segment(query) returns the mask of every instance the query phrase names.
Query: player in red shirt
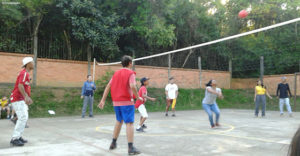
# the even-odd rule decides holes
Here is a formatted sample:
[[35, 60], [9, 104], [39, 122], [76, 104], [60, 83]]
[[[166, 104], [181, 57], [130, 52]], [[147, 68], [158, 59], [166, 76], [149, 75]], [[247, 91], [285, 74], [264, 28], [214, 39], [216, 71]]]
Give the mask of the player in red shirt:
[[122, 64], [123, 68], [115, 72], [112, 78], [106, 87], [101, 100], [98, 106], [100, 109], [104, 109], [105, 101], [110, 90], [111, 91], [111, 95], [116, 116], [117, 121], [116, 122], [113, 134], [113, 139], [109, 149], [112, 150], [116, 148], [117, 146], [116, 142], [120, 132], [123, 123], [124, 121], [126, 125], [126, 129], [128, 144], [128, 155], [134, 155], [142, 153], [133, 146], [134, 127], [133, 122], [134, 124], [134, 114], [135, 112], [133, 96], [134, 95], [140, 100], [144, 100], [138, 95], [137, 91], [135, 77], [135, 72], [131, 70], [132, 64], [132, 58], [126, 55], [122, 57]]
[[139, 90], [139, 96], [143, 98], [143, 101], [137, 100], [135, 106], [136, 110], [137, 108], [141, 116], [139, 125], [138, 126], [136, 130], [140, 132], [144, 132], [144, 129], [148, 127], [144, 124], [144, 123], [147, 118], [148, 118], [148, 114], [146, 109], [145, 107], [145, 103], [147, 100], [148, 99], [152, 101], [154, 101], [157, 99], [149, 97], [147, 94], [147, 88], [146, 88], [149, 84], [149, 78], [148, 78], [145, 77], [140, 80], [141, 84], [141, 88]]
[[32, 99], [30, 97], [31, 93], [30, 82], [30, 77], [29, 73], [34, 69], [34, 65], [33, 58], [31, 57], [25, 57], [23, 60], [23, 68], [24, 68], [19, 74], [16, 81], [14, 89], [11, 94], [10, 100], [15, 111], [18, 117], [17, 123], [16, 123], [10, 144], [13, 146], [22, 146], [26, 143], [28, 142], [28, 141], [22, 138], [22, 135], [28, 119], [28, 106], [33, 103]]

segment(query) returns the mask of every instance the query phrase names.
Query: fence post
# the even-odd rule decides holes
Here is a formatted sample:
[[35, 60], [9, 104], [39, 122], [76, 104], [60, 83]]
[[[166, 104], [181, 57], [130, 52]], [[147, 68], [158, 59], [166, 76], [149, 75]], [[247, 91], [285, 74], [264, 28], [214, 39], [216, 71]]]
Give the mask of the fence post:
[[262, 55], [260, 58], [260, 79], [263, 84], [263, 82], [264, 68], [264, 58]]
[[94, 58], [93, 67], [93, 82], [95, 82], [95, 72], [96, 62], [96, 58]]
[[201, 61], [201, 57], [198, 57], [198, 61], [199, 75], [199, 80], [200, 90], [202, 87], [202, 68]]
[[135, 56], [135, 52], [133, 50], [132, 55], [132, 59], [133, 57], [132, 64], [132, 70], [135, 71], [135, 60], [134, 62]]
[[295, 73], [294, 78], [294, 111], [296, 111], [296, 104], [297, 90], [297, 75], [300, 74], [300, 73]]
[[229, 64], [229, 69], [230, 77], [229, 88], [231, 89], [232, 75], [232, 60], [230, 57]]
[[169, 79], [171, 76], [171, 54], [169, 54], [168, 57], [168, 81], [169, 83]]

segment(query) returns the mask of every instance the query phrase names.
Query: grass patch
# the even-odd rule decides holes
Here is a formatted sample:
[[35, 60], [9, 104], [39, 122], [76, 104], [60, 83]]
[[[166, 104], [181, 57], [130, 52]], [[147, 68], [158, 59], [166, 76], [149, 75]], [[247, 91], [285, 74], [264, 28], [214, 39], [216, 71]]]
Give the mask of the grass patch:
[[[76, 115], [80, 116], [81, 114], [82, 105], [83, 101], [80, 97], [81, 89], [79, 88], [46, 88], [38, 87], [32, 89], [32, 98], [34, 102], [30, 107], [29, 111], [30, 117], [49, 117], [48, 110], [53, 110], [56, 112], [56, 116], [63, 116]], [[247, 109], [254, 109], [254, 104], [253, 97], [254, 93], [253, 90], [238, 90], [222, 89], [223, 93], [225, 97], [224, 100], [216, 100], [220, 108]], [[176, 110], [197, 110], [202, 109], [202, 100], [204, 97], [204, 89], [179, 89], [179, 96], [177, 100]], [[156, 102], [147, 101], [146, 105], [148, 112], [164, 112], [165, 108], [166, 101], [164, 91], [164, 89], [153, 88], [149, 88], [148, 91], [149, 96], [157, 98]], [[100, 110], [97, 106], [102, 95], [100, 90], [95, 96], [94, 105], [94, 114], [106, 114], [114, 112], [111, 100], [110, 98], [107, 99], [106, 104], [104, 110]], [[273, 100], [267, 100], [267, 110], [278, 110], [278, 99], [274, 98]], [[13, 88], [1, 88], [0, 92], [0, 96], [4, 95], [8, 96], [12, 89]], [[292, 97], [290, 101], [293, 109], [294, 107], [294, 102]], [[298, 96], [297, 100], [297, 104], [300, 104], [300, 99]], [[300, 106], [298, 106], [296, 111], [300, 111]]]

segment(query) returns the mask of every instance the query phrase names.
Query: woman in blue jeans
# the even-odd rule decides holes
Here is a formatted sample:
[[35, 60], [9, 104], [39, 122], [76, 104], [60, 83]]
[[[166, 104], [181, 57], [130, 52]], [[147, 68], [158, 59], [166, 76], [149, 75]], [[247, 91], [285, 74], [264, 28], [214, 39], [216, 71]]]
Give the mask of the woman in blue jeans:
[[[216, 126], [220, 126], [219, 122], [220, 112], [220, 111], [216, 102], [216, 99], [217, 97], [221, 99], [225, 98], [223, 96], [220, 88], [217, 88], [217, 84], [216, 80], [211, 80], [205, 85], [207, 86], [205, 92], [205, 96], [202, 102], [203, 109], [205, 110], [209, 117], [209, 121], [210, 121], [211, 128], [215, 128]], [[211, 112], [214, 112], [216, 116], [216, 124], [214, 124], [213, 117], [213, 113]]]

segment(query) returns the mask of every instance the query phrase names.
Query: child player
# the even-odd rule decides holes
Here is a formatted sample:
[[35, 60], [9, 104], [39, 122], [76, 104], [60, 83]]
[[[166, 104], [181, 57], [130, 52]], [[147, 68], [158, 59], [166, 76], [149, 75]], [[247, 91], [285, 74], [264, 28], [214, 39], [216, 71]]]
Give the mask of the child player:
[[148, 99], [152, 101], [154, 101], [157, 99], [149, 97], [147, 94], [147, 88], [146, 88], [149, 84], [149, 78], [145, 77], [140, 80], [141, 84], [141, 87], [138, 92], [139, 96], [143, 98], [143, 101], [138, 100], [136, 101], [135, 108], [137, 108], [141, 116], [140, 121], [140, 122], [136, 130], [140, 132], [143, 132], [145, 128], [147, 128], [145, 124], [144, 123], [145, 121], [148, 117], [147, 111], [145, 107], [145, 103], [147, 100]]

